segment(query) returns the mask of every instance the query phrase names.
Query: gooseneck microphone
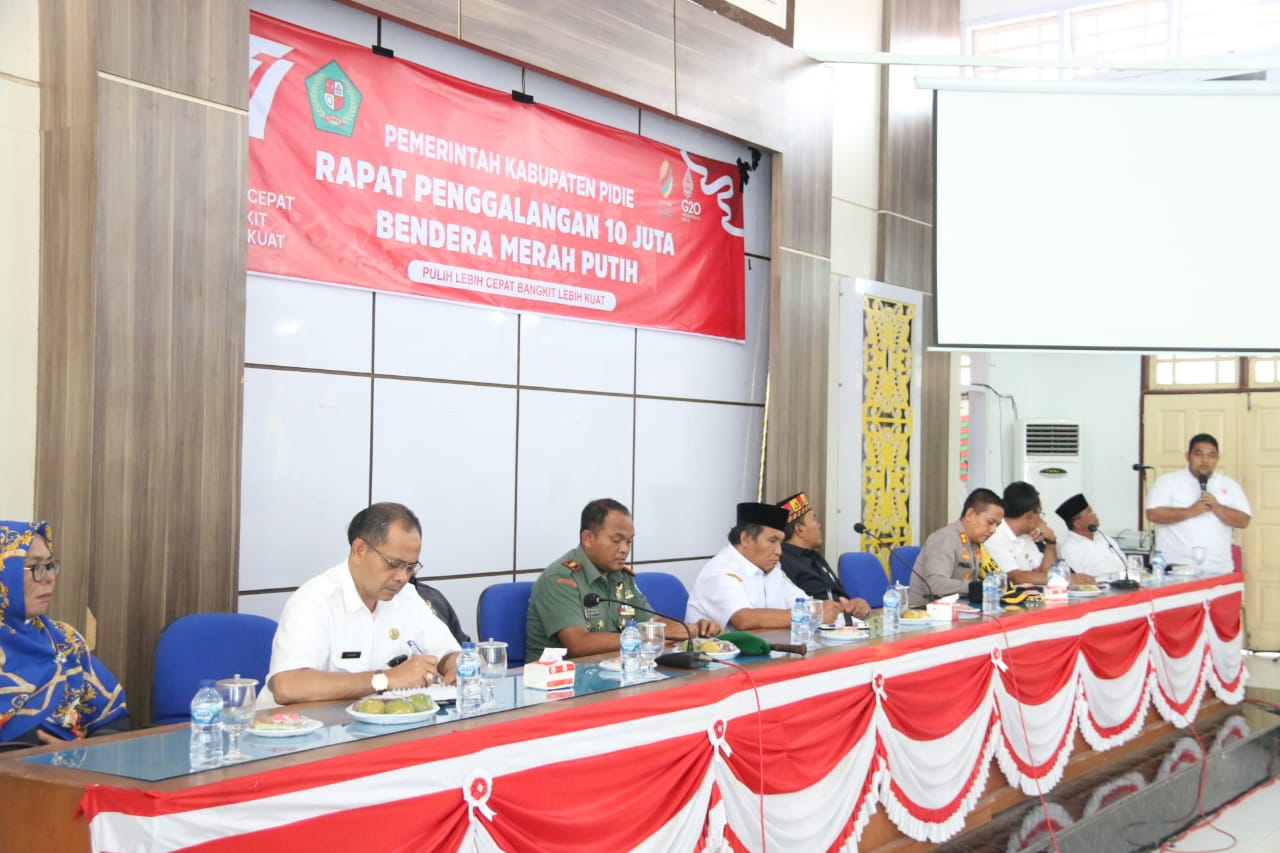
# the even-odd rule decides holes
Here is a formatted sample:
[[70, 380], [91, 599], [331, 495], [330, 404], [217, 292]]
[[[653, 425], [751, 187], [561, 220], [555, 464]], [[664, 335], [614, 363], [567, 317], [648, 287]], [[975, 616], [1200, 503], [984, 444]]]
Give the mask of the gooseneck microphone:
[[[902, 565], [908, 568], [912, 576], [919, 577], [925, 585], [928, 591], [925, 597], [925, 601], [933, 601], [941, 597], [934, 593], [928, 580], [924, 575], [916, 571], [914, 566], [908, 566], [900, 555], [898, 559]], [[869, 535], [883, 546], [888, 547], [880, 535], [872, 531], [861, 522], [855, 522], [854, 531], [860, 534]], [[891, 566], [896, 552], [893, 548], [889, 548], [889, 557]]]
[[666, 667], [683, 669], [704, 668], [713, 661], [707, 654], [693, 648], [694, 634], [685, 621], [630, 602], [626, 602], [616, 599], [602, 597], [594, 593], [589, 593], [583, 597], [583, 604], [588, 607], [593, 607], [602, 602], [611, 602], [634, 608], [671, 621], [680, 623], [685, 629], [687, 639], [684, 651], [666, 653], [655, 658], [655, 663]]
[[[1107, 536], [1103, 533], [1103, 540], [1111, 551], [1116, 554], [1121, 561], [1125, 579], [1117, 581], [1112, 581], [1109, 585], [1114, 589], [1137, 589], [1140, 585], [1138, 581], [1129, 578], [1128, 569], [1128, 562], [1125, 556], [1121, 553]], [[1087, 527], [1090, 533], [1097, 533], [1099, 529], [1097, 524], [1091, 524]]]

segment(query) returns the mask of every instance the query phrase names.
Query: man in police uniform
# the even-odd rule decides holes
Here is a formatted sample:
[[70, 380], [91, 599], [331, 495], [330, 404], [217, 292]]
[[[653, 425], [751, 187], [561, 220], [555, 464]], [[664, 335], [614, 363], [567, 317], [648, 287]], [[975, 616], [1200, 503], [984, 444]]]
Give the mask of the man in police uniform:
[[[685, 631], [681, 623], [654, 616], [645, 610], [651, 606], [636, 585], [633, 572], [628, 569], [627, 561], [634, 536], [634, 525], [627, 507], [615, 500], [605, 498], [592, 501], [582, 510], [579, 545], [546, 568], [534, 585], [529, 604], [526, 634], [526, 660], [536, 660], [547, 646], [566, 648], [569, 658], [618, 651], [621, 632], [628, 618], [643, 621], [652, 618], [665, 623], [667, 639], [685, 639]], [[721, 626], [709, 620], [699, 620], [693, 627], [697, 636], [713, 636], [721, 632]], [[582, 599], [593, 592], [603, 600], [593, 606], [587, 607]]]
[[810, 597], [837, 602], [841, 611], [858, 618], [864, 618], [870, 614], [871, 608], [865, 600], [848, 596], [838, 577], [817, 549], [822, 545], [822, 525], [813, 511], [807, 495], [803, 492], [791, 496], [778, 504], [788, 512], [780, 561], [781, 567], [789, 579]]

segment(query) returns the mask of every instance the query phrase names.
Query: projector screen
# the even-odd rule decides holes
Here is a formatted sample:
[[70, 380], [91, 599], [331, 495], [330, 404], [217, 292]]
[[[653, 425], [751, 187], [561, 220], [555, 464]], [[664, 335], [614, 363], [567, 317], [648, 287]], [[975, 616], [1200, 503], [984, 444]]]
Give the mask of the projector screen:
[[1193, 350], [1236, 352], [1280, 350], [1280, 89], [1266, 83], [1210, 82], [1171, 86], [1158, 84], [1034, 84], [1026, 90], [948, 89], [940, 82], [935, 93], [935, 280], [937, 341], [940, 346], [978, 347], [1129, 349], [1150, 352]]

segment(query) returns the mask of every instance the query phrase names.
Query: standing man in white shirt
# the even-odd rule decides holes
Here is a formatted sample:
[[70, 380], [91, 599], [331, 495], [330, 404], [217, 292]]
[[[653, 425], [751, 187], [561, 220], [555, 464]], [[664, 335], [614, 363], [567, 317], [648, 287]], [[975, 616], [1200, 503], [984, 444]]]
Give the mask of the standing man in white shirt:
[[420, 568], [421, 526], [413, 512], [399, 503], [377, 503], [356, 514], [348, 528], [349, 553], [346, 559], [300, 586], [286, 602], [274, 640], [267, 682], [258, 707], [302, 702], [351, 699], [392, 689], [422, 687], [438, 680], [451, 684], [456, 678], [456, 657], [460, 647], [448, 629], [412, 587], [411, 580]]
[[1120, 578], [1125, 575], [1127, 563], [1123, 551], [1115, 541], [1099, 529], [1099, 519], [1083, 494], [1076, 494], [1059, 505], [1055, 512], [1068, 526], [1068, 533], [1061, 541], [1060, 554], [1074, 572], [1083, 572], [1102, 579]]
[[1201, 570], [1207, 574], [1225, 574], [1234, 570], [1231, 552], [1232, 529], [1245, 529], [1251, 521], [1251, 506], [1238, 482], [1215, 471], [1220, 457], [1218, 442], [1212, 435], [1202, 433], [1192, 437], [1186, 454], [1187, 468], [1168, 473], [1158, 478], [1147, 494], [1146, 516], [1149, 521], [1160, 526], [1156, 528], [1156, 547], [1171, 565], [1195, 565], [1192, 548], [1203, 547], [1205, 555]]
[[[1058, 559], [1056, 535], [1045, 519], [1040, 495], [1035, 487], [1023, 481], [1016, 481], [1006, 486], [1003, 495], [1004, 517], [996, 531], [984, 544], [987, 551], [1000, 570], [1006, 573], [1011, 584], [1045, 584], [1048, 579], [1048, 570]], [[1073, 573], [1069, 581], [1074, 585], [1095, 583], [1094, 578], [1086, 574]]]
[[[789, 628], [791, 623], [791, 609], [796, 598], [809, 598], [804, 592], [793, 584], [779, 566], [788, 514], [786, 509], [772, 504], [740, 503], [737, 507], [737, 523], [729, 532], [729, 543], [703, 567], [695, 581], [687, 606], [686, 621], [691, 623], [706, 619], [744, 631]], [[824, 604], [824, 622], [831, 622], [836, 616], [838, 604], [827, 600]]]

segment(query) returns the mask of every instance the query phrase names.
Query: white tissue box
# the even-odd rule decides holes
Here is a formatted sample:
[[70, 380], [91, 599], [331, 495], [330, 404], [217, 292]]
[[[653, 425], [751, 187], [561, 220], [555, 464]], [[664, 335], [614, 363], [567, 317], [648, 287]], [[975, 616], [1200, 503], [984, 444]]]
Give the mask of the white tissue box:
[[523, 682], [525, 687], [540, 690], [557, 690], [574, 687], [576, 665], [571, 661], [558, 660], [549, 662], [543, 661], [536, 661], [525, 664], [523, 671]]

